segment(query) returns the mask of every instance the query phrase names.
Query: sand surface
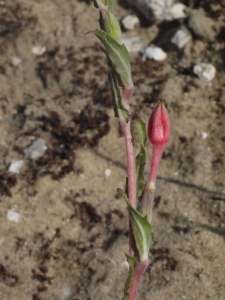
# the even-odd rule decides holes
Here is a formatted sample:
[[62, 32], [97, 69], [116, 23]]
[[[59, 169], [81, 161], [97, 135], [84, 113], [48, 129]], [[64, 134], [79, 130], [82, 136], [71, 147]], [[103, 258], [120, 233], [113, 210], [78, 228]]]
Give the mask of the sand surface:
[[[9, 0], [0, 2], [0, 221], [0, 300], [104, 300], [121, 299], [124, 285], [128, 271], [124, 253], [128, 251], [127, 209], [125, 203], [117, 194], [117, 188], [125, 188], [126, 163], [124, 139], [111, 107], [107, 83], [107, 68], [105, 56], [94, 47], [100, 43], [92, 34], [84, 37], [84, 33], [98, 27], [98, 12], [89, 1], [35, 0]], [[225, 1], [183, 1], [187, 5], [193, 5], [187, 19], [148, 25], [142, 19], [141, 26], [125, 34], [140, 37], [144, 47], [150, 44], [161, 46], [167, 53], [167, 59], [161, 63], [152, 60], [142, 61], [140, 52], [130, 54], [135, 91], [132, 101], [132, 111], [137, 111], [146, 123], [158, 98], [165, 98], [172, 122], [172, 135], [160, 166], [156, 195], [156, 205], [153, 218], [154, 245], [150, 253], [150, 264], [141, 283], [138, 299], [147, 300], [225, 300], [225, 99]], [[193, 67], [200, 63], [211, 63], [216, 69], [216, 75], [210, 84], [204, 84], [193, 72]], [[183, 49], [179, 49], [169, 42], [172, 33], [179, 28], [185, 28], [192, 37]], [[42, 157], [32, 161], [23, 151], [40, 138], [44, 140], [47, 149]], [[119, 19], [136, 11], [116, 1], [116, 11]], [[19, 174], [14, 174], [8, 171], [10, 163], [23, 159], [24, 164]], [[147, 172], [151, 153], [149, 144], [149, 154]]]

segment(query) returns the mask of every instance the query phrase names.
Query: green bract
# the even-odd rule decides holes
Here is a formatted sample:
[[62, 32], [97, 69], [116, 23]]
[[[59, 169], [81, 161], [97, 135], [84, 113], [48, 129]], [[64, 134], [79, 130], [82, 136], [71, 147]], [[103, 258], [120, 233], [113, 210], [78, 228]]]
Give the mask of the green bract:
[[136, 259], [137, 258], [127, 255], [126, 254], [128, 265], [129, 263], [129, 273], [124, 289], [124, 295], [122, 300], [126, 300], [128, 295], [128, 292], [130, 285], [134, 272], [135, 265]]
[[146, 163], [146, 155], [145, 144], [147, 139], [147, 135], [145, 123], [143, 122], [137, 113], [135, 115], [136, 126], [139, 138], [140, 146], [140, 151], [138, 155], [136, 157], [136, 168], [137, 188], [137, 197], [140, 197], [142, 194], [144, 189], [145, 181], [144, 174], [144, 170]]
[[104, 24], [105, 30], [117, 43], [121, 44], [121, 32], [119, 23], [116, 17], [109, 11], [107, 11], [107, 12]]
[[122, 104], [122, 100], [119, 89], [117, 83], [116, 77], [112, 70], [110, 71], [108, 75], [109, 86], [111, 98], [112, 101], [115, 114], [115, 116], [119, 118], [120, 120], [124, 120], [127, 122], [129, 115], [128, 111], [126, 110]]
[[134, 235], [136, 245], [138, 252], [140, 262], [141, 261], [148, 261], [148, 258], [149, 250], [151, 247], [153, 242], [152, 239], [153, 234], [152, 227], [147, 218], [147, 215], [143, 215], [138, 212], [138, 211], [129, 204], [128, 199], [126, 194], [123, 190], [119, 189], [118, 190], [119, 194], [122, 195], [126, 202], [128, 208], [130, 220], [131, 222], [133, 235]]

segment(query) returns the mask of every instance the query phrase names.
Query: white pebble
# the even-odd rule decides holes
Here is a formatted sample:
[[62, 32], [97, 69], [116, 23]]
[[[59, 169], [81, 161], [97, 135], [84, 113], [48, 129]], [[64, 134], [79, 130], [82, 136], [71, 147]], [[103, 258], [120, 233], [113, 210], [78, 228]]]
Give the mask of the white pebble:
[[205, 132], [201, 132], [201, 135], [202, 139], [206, 139], [208, 136], [209, 135]]
[[176, 45], [179, 49], [183, 48], [188, 41], [190, 40], [191, 36], [187, 33], [181, 29], [179, 29], [174, 35], [171, 40], [172, 43]]
[[19, 174], [21, 169], [22, 168], [24, 164], [24, 160], [16, 160], [18, 161], [13, 161], [10, 165], [8, 171], [12, 173]]
[[7, 210], [7, 216], [9, 221], [12, 221], [18, 223], [20, 220], [20, 214], [12, 210]]
[[187, 8], [184, 4], [178, 3], [174, 5], [173, 5], [169, 11], [166, 17], [166, 20], [172, 20], [176, 19], [185, 18], [187, 16], [185, 12], [186, 7]]
[[46, 47], [38, 46], [34, 46], [32, 49], [32, 53], [39, 56], [43, 55], [46, 51]]
[[139, 52], [142, 48], [142, 43], [139, 37], [131, 37], [124, 35], [122, 35], [122, 43], [125, 44], [126, 47], [129, 53], [134, 52]]
[[107, 168], [108, 169], [105, 169], [104, 173], [106, 177], [109, 177], [111, 174], [111, 169]]
[[202, 64], [195, 65], [193, 71], [201, 80], [207, 83], [208, 83], [213, 80], [214, 76], [215, 78], [216, 69], [213, 65], [204, 63], [200, 63]]
[[130, 30], [131, 30], [135, 28], [135, 26], [139, 25], [140, 21], [139, 20], [136, 16], [130, 15], [128, 15], [122, 19], [122, 25], [123, 25], [125, 29]]
[[128, 2], [138, 10], [150, 21], [154, 21], [159, 22], [163, 21], [170, 10], [172, 6], [173, 2], [173, 0], [127, 0], [127, 2]]
[[157, 47], [149, 46], [151, 47], [147, 47], [143, 52], [142, 59], [144, 61], [147, 59], [153, 59], [157, 61], [162, 61], [166, 59], [167, 55], [161, 48]]
[[17, 57], [13, 57], [12, 60], [12, 65], [14, 66], [18, 66], [21, 62], [22, 60], [21, 59]]
[[47, 147], [44, 140], [40, 138], [41, 139], [36, 140], [33, 144], [24, 150], [24, 152], [29, 158], [33, 160], [37, 160], [38, 159], [44, 155], [47, 148]]

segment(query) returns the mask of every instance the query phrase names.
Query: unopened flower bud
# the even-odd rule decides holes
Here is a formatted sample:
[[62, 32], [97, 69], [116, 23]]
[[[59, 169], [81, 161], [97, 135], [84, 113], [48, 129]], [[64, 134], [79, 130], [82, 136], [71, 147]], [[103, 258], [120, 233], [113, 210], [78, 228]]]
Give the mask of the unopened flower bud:
[[164, 105], [163, 101], [159, 101], [158, 105], [157, 106], [153, 111], [150, 117], [148, 127], [148, 137], [153, 147], [152, 158], [149, 181], [148, 189], [153, 190], [155, 189], [155, 183], [157, 175], [159, 163], [163, 152], [167, 143], [168, 143], [170, 136], [170, 121], [168, 113]]
[[150, 117], [148, 127], [148, 137], [150, 141], [153, 145], [156, 144], [165, 146], [168, 142], [170, 137], [170, 121], [168, 113], [164, 105], [163, 101], [159, 101], [159, 102], [157, 106], [153, 111]]
[[154, 196], [155, 186], [158, 170], [159, 164], [165, 147], [169, 140], [170, 136], [170, 121], [168, 113], [164, 105], [163, 101], [159, 101], [158, 105], [153, 111], [150, 117], [148, 127], [148, 137], [153, 146], [152, 152], [152, 156], [150, 170], [149, 175], [144, 202], [144, 211], [147, 215], [150, 222], [151, 219], [152, 212], [154, 201]]

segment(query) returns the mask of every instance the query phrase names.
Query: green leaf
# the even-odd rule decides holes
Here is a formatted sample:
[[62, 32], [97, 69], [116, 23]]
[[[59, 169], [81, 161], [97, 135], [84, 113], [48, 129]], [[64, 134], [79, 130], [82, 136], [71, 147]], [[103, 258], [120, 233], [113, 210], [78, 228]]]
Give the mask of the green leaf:
[[122, 189], [118, 188], [117, 190], [120, 195], [124, 198], [127, 203], [128, 201], [128, 196], [127, 195]]
[[104, 44], [107, 55], [111, 62], [115, 70], [119, 75], [123, 85], [127, 88], [128, 88], [132, 85], [131, 72], [130, 63], [130, 59], [129, 54], [125, 46], [118, 43], [108, 34], [105, 31], [101, 30], [94, 30], [93, 32], [101, 41]]
[[145, 184], [144, 171], [146, 163], [146, 152], [145, 147], [141, 144], [140, 148], [140, 152], [136, 157], [136, 174], [137, 184], [136, 182], [137, 188], [137, 197], [139, 197], [142, 195], [144, 188]]
[[110, 93], [114, 110], [115, 116], [122, 120], [128, 121], [129, 115], [128, 111], [126, 110], [122, 104], [122, 101], [119, 89], [117, 83], [116, 77], [113, 71], [111, 70], [110, 69], [108, 76], [109, 85]]
[[106, 15], [105, 24], [104, 28], [107, 33], [118, 43], [121, 44], [121, 31], [119, 23], [116, 17], [108, 10]]
[[143, 216], [135, 209], [130, 205], [128, 201], [126, 201], [127, 203], [130, 218], [133, 232], [139, 256], [139, 258], [142, 262], [144, 260], [148, 261], [148, 256], [150, 247], [151, 247], [153, 242], [152, 239], [153, 234], [152, 227], [147, 218], [147, 215]]
[[134, 208], [129, 204], [127, 194], [121, 189], [117, 189], [118, 193], [124, 198], [127, 204], [131, 223], [136, 245], [138, 251], [139, 259], [148, 261], [148, 256], [149, 250], [152, 246], [152, 238], [153, 234], [152, 227], [147, 218], [147, 215], [142, 215]]
[[147, 139], [147, 135], [146, 126], [145, 124], [137, 113], [135, 113], [135, 117], [136, 125], [137, 130], [140, 142], [143, 145], [145, 145]]
[[138, 155], [136, 157], [136, 162], [137, 190], [137, 197], [140, 197], [143, 192], [145, 183], [144, 172], [145, 167], [146, 163], [146, 155], [145, 144], [147, 139], [147, 135], [145, 123], [141, 120], [140, 116], [136, 113], [135, 116], [136, 126], [139, 138], [140, 144], [140, 151]]
[[133, 278], [134, 270], [136, 259], [137, 258], [127, 255], [126, 254], [128, 265], [129, 263], [129, 273], [124, 289], [124, 295], [122, 299], [122, 300], [126, 300], [128, 295], [128, 292], [132, 278]]
[[110, 12], [114, 14], [114, 0], [108, 0], [108, 7]]

